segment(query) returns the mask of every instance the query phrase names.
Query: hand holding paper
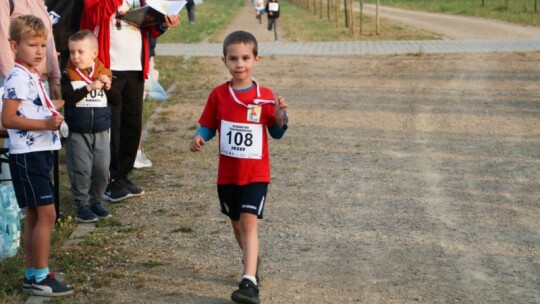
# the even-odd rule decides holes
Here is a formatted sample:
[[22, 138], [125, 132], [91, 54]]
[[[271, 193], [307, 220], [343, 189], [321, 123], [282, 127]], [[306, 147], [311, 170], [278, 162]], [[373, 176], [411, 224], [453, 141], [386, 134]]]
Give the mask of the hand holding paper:
[[[142, 28], [160, 24], [164, 24], [168, 27], [173, 27], [177, 26], [179, 22], [177, 16], [188, 1], [147, 0], [146, 5], [142, 7], [117, 16], [120, 19], [130, 24], [139, 28]], [[166, 16], [175, 16], [171, 18], [166, 18]]]

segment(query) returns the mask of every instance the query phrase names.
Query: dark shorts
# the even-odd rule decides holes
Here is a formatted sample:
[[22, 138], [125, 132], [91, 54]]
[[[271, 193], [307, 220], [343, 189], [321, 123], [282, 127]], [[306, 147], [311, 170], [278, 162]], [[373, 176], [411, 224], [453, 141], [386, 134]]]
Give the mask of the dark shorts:
[[51, 151], [40, 151], [21, 154], [9, 154], [9, 163], [13, 186], [18, 203], [20, 208], [50, 205], [54, 203], [53, 194], [53, 190], [50, 173], [53, 162], [53, 156]]
[[228, 185], [218, 185], [218, 192], [221, 208], [221, 212], [229, 217], [231, 220], [236, 221], [240, 219], [240, 213], [247, 213], [256, 215], [259, 219], [263, 218], [264, 205], [267, 193], [268, 183], [252, 183], [250, 184], [241, 186], [232, 184]]

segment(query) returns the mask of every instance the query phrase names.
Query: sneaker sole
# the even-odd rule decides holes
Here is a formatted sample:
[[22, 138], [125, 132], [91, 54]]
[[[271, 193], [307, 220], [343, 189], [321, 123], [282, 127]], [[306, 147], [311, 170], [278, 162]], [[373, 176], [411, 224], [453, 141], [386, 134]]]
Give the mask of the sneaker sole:
[[112, 215], [110, 214], [106, 216], [99, 216], [95, 215], [99, 218], [97, 219], [106, 219], [112, 217]]
[[114, 198], [110, 197], [109, 196], [105, 194], [103, 195], [103, 199], [114, 203], [119, 202], [126, 199], [133, 197], [142, 195], [143, 194], [137, 195], [135, 195], [131, 193], [128, 194], [123, 197], [118, 198]]
[[234, 291], [233, 294], [231, 296], [232, 301], [236, 302], [234, 303], [249, 304], [260, 304], [260, 298], [250, 298], [245, 296], [241, 294], [236, 294]]
[[94, 223], [98, 221], [98, 218], [97, 217], [93, 219], [89, 220], [85, 220], [77, 217], [75, 217], [75, 221], [78, 223]]
[[139, 163], [141, 164], [134, 164], [133, 168], [134, 167], [136, 169], [148, 168], [152, 167], [152, 164], [145, 164]]
[[32, 294], [36, 296], [49, 297], [55, 297], [64, 296], [68, 295], [73, 294], [73, 290], [71, 290], [63, 292], [52, 293], [44, 292], [34, 289], [32, 289]]
[[31, 295], [33, 294], [33, 290], [32, 290], [31, 286], [25, 287], [24, 285], [22, 288], [22, 291], [24, 294]]

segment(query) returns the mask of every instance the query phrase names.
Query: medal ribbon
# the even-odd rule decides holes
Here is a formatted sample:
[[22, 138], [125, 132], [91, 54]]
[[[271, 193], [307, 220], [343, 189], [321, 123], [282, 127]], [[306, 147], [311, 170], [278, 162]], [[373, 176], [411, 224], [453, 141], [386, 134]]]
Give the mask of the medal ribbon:
[[[34, 84], [35, 86], [37, 81], [37, 86], [41, 89], [38, 92], [39, 97], [44, 100], [47, 107], [52, 113], [53, 116], [58, 116], [59, 114], [55, 108], [53, 103], [52, 102], [48, 97], [46, 93], [42, 83], [40, 79], [40, 75], [36, 69], [34, 73], [31, 73], [28, 69], [18, 62], [16, 60], [15, 65], [15, 66], [21, 69], [30, 75], [31, 80], [35, 83]], [[36, 76], [37, 74], [37, 80], [32, 75]]]
[[[256, 87], [257, 92], [256, 97], [253, 102], [258, 105], [259, 104], [265, 104], [269, 103], [274, 104], [276, 103], [275, 100], [270, 100], [257, 98], [260, 96], [260, 88], [258, 83], [253, 77], [252, 80]], [[238, 99], [234, 91], [231, 86], [231, 82], [229, 82], [229, 91], [235, 102], [247, 108], [250, 108], [250, 106], [245, 104]]]
[[95, 62], [93, 62], [91, 71], [87, 77], [77, 68], [75, 68], [76, 73], [77, 73], [86, 84], [88, 84], [92, 83], [92, 81], [95, 71]]

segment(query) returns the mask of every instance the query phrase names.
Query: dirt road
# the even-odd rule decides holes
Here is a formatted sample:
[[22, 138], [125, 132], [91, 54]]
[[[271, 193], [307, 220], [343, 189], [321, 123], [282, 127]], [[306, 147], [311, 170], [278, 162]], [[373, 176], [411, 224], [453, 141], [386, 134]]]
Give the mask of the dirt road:
[[[540, 192], [540, 124], [539, 53], [515, 54], [398, 55], [394, 56], [332, 57], [271, 57], [262, 59], [255, 74], [259, 81], [288, 99], [291, 125], [284, 139], [271, 142], [273, 180], [260, 229], [261, 253], [263, 259], [261, 296], [263, 303], [311, 304], [316, 303], [496, 303], [540, 303]], [[113, 258], [89, 269], [86, 280], [72, 282], [77, 290], [69, 303], [228, 303], [241, 273], [241, 258], [227, 219], [219, 213], [215, 185], [217, 158], [217, 140], [210, 141], [202, 154], [192, 154], [187, 148], [210, 89], [229, 78], [219, 58], [192, 58], [186, 63], [176, 58], [159, 58], [156, 64], [191, 71], [182, 81], [177, 92], [154, 117], [145, 146], [155, 167], [136, 172], [132, 178], [148, 192], [145, 196], [113, 206], [114, 222], [91, 238], [103, 241]]]
[[[440, 35], [449, 39], [508, 39], [531, 38], [536, 38], [540, 37], [540, 28], [529, 26], [523, 26], [501, 21], [482, 18], [453, 15], [449, 14], [433, 13], [400, 9], [384, 6], [380, 6], [380, 17]], [[375, 5], [364, 4], [364, 13], [371, 16], [375, 16]], [[355, 8], [359, 11], [359, 5]]]

